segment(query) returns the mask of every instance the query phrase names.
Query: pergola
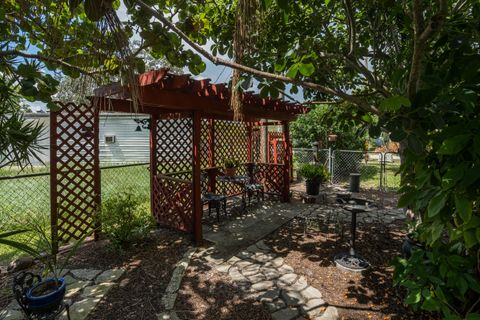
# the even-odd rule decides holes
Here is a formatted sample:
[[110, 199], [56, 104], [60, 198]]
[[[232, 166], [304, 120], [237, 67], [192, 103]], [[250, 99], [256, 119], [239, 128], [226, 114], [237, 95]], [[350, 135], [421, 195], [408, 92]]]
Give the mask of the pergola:
[[[283, 201], [289, 201], [290, 174], [292, 161], [289, 123], [299, 114], [305, 113], [309, 110], [301, 105], [273, 99], [264, 99], [250, 92], [242, 93], [245, 118], [241, 121], [233, 121], [233, 111], [229, 108], [230, 92], [225, 84], [210, 84], [208, 80], [194, 80], [188, 75], [176, 75], [169, 73], [167, 68], [143, 73], [138, 77], [139, 93], [138, 113], [150, 115], [149, 123], [150, 135], [150, 176], [151, 210], [158, 224], [193, 234], [197, 243], [202, 243], [202, 222], [203, 206], [201, 200], [201, 172], [208, 172], [208, 189], [214, 193], [216, 188], [215, 177], [221, 173], [220, 166], [226, 158], [239, 160], [242, 164], [257, 163], [256, 179], [263, 182], [267, 193], [279, 195]], [[59, 110], [51, 113], [51, 194], [52, 238], [56, 244], [80, 238], [93, 229], [98, 233], [101, 222], [96, 218], [101, 204], [99, 146], [99, 112], [132, 112], [133, 106], [129, 88], [118, 84], [112, 84], [97, 89], [89, 105], [58, 104]], [[272, 125], [283, 130], [271, 134], [267, 141], [268, 155], [261, 161], [261, 137], [259, 127]], [[242, 190], [232, 184], [227, 191], [228, 196], [239, 194]], [[240, 174], [245, 173], [245, 168], [240, 168]]]

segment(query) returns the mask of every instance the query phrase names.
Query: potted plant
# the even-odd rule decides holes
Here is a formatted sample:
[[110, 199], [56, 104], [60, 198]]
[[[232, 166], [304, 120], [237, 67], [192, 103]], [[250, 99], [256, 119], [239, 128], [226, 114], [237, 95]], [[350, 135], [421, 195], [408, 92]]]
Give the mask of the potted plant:
[[[27, 229], [16, 229], [0, 232], [0, 245], [7, 245], [23, 252], [31, 256], [38, 261], [44, 266], [43, 274], [46, 278], [37, 277], [37, 282], [31, 284], [31, 287], [20, 293], [21, 297], [19, 302], [28, 314], [44, 314], [55, 310], [62, 304], [66, 290], [66, 284], [63, 277], [63, 272], [69, 260], [73, 255], [76, 250], [86, 237], [86, 236], [75, 242], [68, 253], [60, 259], [59, 254], [53, 254], [53, 248], [49, 231], [46, 225], [32, 219]], [[26, 241], [19, 240], [17, 236], [21, 234], [28, 234]], [[16, 290], [22, 290], [26, 288], [14, 286], [14, 294], [18, 298]], [[33, 239], [35, 239], [36, 246], [31, 245]]]
[[235, 176], [236, 172], [236, 170], [240, 164], [240, 163], [238, 160], [234, 159], [225, 159], [224, 162], [225, 175], [230, 176]]
[[306, 190], [308, 195], [312, 195], [314, 196], [318, 195], [320, 186], [323, 182], [328, 181], [330, 175], [327, 169], [324, 165], [318, 164], [320, 165], [310, 164], [305, 164], [301, 166], [298, 172], [299, 175], [305, 178], [306, 184]]

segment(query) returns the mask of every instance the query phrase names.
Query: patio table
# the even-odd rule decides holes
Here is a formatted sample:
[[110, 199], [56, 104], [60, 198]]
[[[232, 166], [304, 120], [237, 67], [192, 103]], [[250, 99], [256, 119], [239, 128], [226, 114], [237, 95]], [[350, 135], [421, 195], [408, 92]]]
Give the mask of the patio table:
[[[237, 175], [233, 176], [221, 175], [216, 177], [216, 180], [222, 185], [223, 193], [226, 194], [225, 186], [228, 182], [229, 183], [235, 184], [241, 186], [243, 191], [245, 185], [250, 182], [250, 177], [246, 176]], [[245, 210], [246, 206], [246, 201], [245, 194], [246, 193], [242, 192], [242, 210]]]
[[372, 212], [372, 209], [368, 205], [350, 204], [343, 206], [343, 210], [344, 209], [351, 212], [351, 232], [350, 247], [349, 252], [341, 253], [335, 256], [335, 262], [337, 266], [346, 269], [350, 271], [361, 271], [365, 270], [370, 266], [369, 262], [362, 257], [356, 254], [355, 250], [356, 230], [356, 218], [358, 213]]

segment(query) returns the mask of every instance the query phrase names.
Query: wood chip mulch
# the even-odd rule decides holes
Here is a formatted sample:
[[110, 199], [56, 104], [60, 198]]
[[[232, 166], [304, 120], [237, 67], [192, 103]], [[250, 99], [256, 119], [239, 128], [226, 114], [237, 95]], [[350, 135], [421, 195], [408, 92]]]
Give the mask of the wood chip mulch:
[[149, 240], [131, 247], [122, 252], [115, 251], [110, 247], [99, 242], [85, 248], [77, 253], [73, 262], [71, 268], [87, 268], [98, 269], [120, 267], [126, 268], [126, 272], [122, 276], [99, 303], [94, 311], [86, 319], [114, 319], [118, 320], [143, 319], [157, 319], [157, 315], [162, 311], [161, 299], [170, 280], [175, 265], [181, 258], [191, 244], [191, 240], [178, 233], [167, 230], [161, 230], [158, 235]]
[[[338, 308], [340, 319], [370, 319], [374, 320], [401, 319], [438, 319], [427, 314], [413, 312], [403, 304], [404, 292], [400, 289], [393, 287], [392, 281], [393, 269], [390, 264], [393, 258], [401, 254], [401, 247], [405, 233], [404, 222], [398, 220], [388, 227], [374, 223], [358, 223], [356, 247], [358, 253], [370, 262], [371, 267], [362, 273], [358, 273], [339, 270], [333, 260], [336, 254], [348, 251], [350, 234], [346, 233], [343, 239], [336, 235], [313, 230], [304, 235], [304, 225], [294, 220], [268, 237], [265, 242], [274, 248], [277, 254], [284, 257], [286, 263], [293, 267], [296, 273], [304, 276], [311, 285], [319, 289], [323, 295], [323, 299], [330, 305]], [[349, 230], [348, 220], [344, 227]]]
[[229, 320], [267, 320], [271, 319], [270, 313], [258, 302], [251, 298], [244, 296], [241, 289], [235, 286], [230, 278], [226, 274], [222, 274], [208, 266], [206, 263], [197, 258], [193, 258], [185, 275], [176, 301], [175, 308], [178, 316], [182, 319], [189, 320], [193, 319], [206, 320], [218, 320], [222, 319]]

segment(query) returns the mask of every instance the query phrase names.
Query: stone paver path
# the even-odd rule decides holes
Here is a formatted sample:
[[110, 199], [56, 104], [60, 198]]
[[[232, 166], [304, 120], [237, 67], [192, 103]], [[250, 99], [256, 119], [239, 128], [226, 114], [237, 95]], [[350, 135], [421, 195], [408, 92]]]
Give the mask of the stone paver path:
[[[91, 311], [95, 308], [98, 303], [115, 284], [116, 281], [121, 277], [125, 270], [119, 269], [98, 270], [92, 269], [75, 269], [64, 272], [64, 277], [66, 281], [67, 287], [65, 298], [65, 302], [70, 305], [70, 316], [71, 320], [82, 320], [86, 318]], [[25, 319], [17, 302], [13, 301], [6, 310], [0, 311], [0, 319], [9, 320], [16, 320]], [[59, 318], [63, 320], [67, 319], [66, 312]]]
[[293, 268], [285, 263], [284, 259], [274, 254], [264, 242], [261, 240], [239, 252], [227, 260], [212, 258], [213, 249], [207, 250], [203, 253], [203, 258], [213, 267], [220, 272], [228, 274], [237, 286], [241, 288], [246, 294], [263, 303], [266, 308], [271, 312], [273, 320], [313, 319], [318, 320], [338, 320], [338, 313], [335, 307], [327, 306], [319, 290], [309, 285], [304, 277], [296, 274]]

